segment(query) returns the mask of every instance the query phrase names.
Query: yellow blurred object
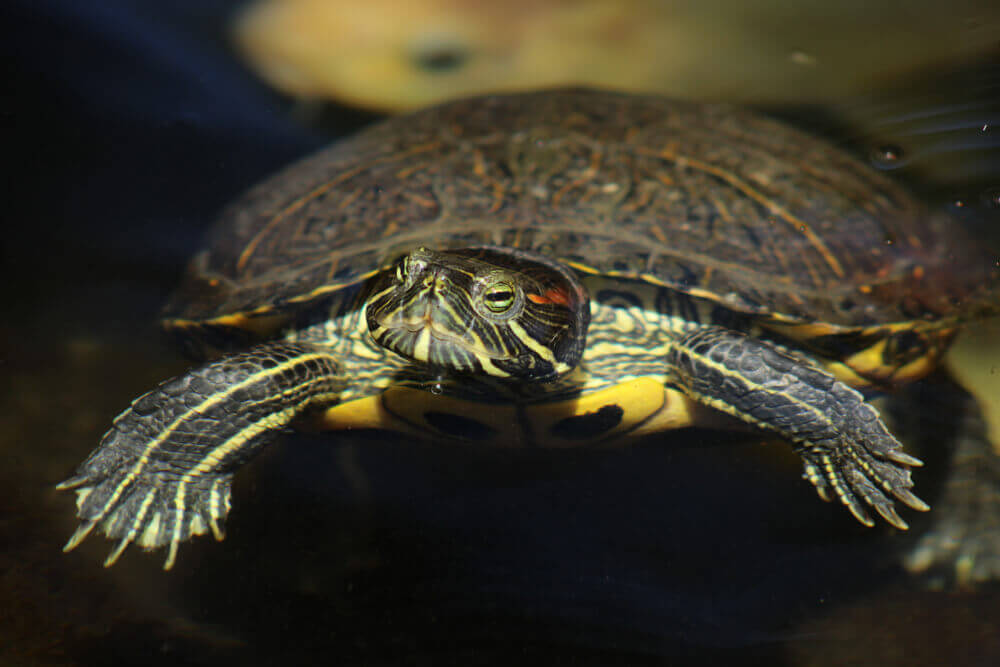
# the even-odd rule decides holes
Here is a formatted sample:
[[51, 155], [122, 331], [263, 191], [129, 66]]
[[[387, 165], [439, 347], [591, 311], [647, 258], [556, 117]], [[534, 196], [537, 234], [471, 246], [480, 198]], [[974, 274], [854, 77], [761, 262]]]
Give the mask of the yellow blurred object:
[[1000, 45], [1000, 4], [994, 0], [894, 0], [872, 3], [859, 0], [766, 0], [748, 3], [741, 0], [281, 0], [258, 0], [237, 17], [233, 36], [250, 64], [277, 89], [303, 99], [330, 99], [381, 110], [400, 111], [470, 94], [575, 84], [625, 90], [665, 93], [674, 96], [753, 103], [824, 102], [863, 90], [920, 67], [961, 61]]
[[970, 391], [976, 398], [984, 412], [989, 431], [989, 437], [996, 450], [1000, 453], [1000, 319], [994, 318], [968, 327], [964, 329], [946, 356], [946, 365], [961, 385]]

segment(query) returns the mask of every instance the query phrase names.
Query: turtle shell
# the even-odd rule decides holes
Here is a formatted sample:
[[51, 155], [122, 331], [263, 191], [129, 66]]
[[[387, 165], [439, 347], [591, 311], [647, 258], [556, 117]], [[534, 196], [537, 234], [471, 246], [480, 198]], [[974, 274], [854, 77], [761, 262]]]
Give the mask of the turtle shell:
[[790, 321], [821, 322], [847, 327], [945, 317], [992, 277], [995, 259], [960, 235], [958, 227], [867, 165], [827, 143], [755, 113], [732, 107], [585, 90], [565, 90], [467, 99], [383, 121], [284, 170], [253, 189], [223, 213], [166, 312], [167, 322], [201, 322], [275, 313], [361, 281], [410, 249], [495, 245], [530, 249], [564, 261], [581, 271], [645, 280], [716, 300], [732, 309]]

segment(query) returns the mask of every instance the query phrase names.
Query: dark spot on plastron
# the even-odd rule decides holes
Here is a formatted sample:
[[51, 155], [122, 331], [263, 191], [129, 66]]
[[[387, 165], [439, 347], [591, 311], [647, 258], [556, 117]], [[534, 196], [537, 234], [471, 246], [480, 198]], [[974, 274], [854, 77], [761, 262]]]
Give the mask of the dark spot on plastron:
[[492, 427], [477, 420], [464, 416], [451, 413], [428, 411], [423, 415], [426, 422], [440, 432], [450, 436], [476, 441], [486, 441], [497, 435], [498, 431]]
[[554, 424], [550, 429], [551, 434], [560, 438], [570, 440], [580, 440], [593, 438], [609, 431], [621, 423], [624, 413], [623, 407], [615, 404], [610, 404], [602, 407], [595, 412], [591, 412], [566, 418]]

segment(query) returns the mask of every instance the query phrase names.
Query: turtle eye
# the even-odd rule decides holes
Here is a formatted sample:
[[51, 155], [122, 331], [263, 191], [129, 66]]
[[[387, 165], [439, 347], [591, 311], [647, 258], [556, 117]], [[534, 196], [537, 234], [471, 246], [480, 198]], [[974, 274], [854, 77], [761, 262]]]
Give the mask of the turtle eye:
[[499, 281], [486, 287], [482, 294], [483, 302], [488, 310], [497, 314], [503, 313], [510, 309], [516, 300], [516, 294], [514, 285], [507, 281]]

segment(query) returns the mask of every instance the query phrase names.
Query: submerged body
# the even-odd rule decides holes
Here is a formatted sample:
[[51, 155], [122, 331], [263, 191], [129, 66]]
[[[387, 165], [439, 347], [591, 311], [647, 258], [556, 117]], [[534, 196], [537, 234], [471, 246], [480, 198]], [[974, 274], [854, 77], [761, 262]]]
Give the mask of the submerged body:
[[733, 108], [585, 91], [561, 91], [468, 100], [385, 122], [294, 166], [253, 190], [223, 215], [166, 312], [165, 325], [224, 354], [138, 399], [63, 488], [77, 488], [81, 526], [68, 545], [70, 549], [95, 527], [120, 540], [108, 564], [132, 541], [147, 547], [169, 546], [168, 568], [181, 541], [209, 530], [221, 537], [233, 474], [287, 425], [307, 416], [330, 428], [381, 427], [422, 435], [509, 445], [524, 443], [565, 446], [732, 418], [785, 437], [802, 457], [805, 474], [824, 499], [840, 501], [860, 522], [873, 525], [869, 510], [904, 529], [893, 500], [923, 511], [928, 507], [911, 492], [910, 467], [920, 462], [905, 453], [859, 390], [888, 389], [929, 372], [962, 321], [991, 307], [982, 289], [995, 278], [991, 258], [897, 186], [836, 149], [773, 121]]

